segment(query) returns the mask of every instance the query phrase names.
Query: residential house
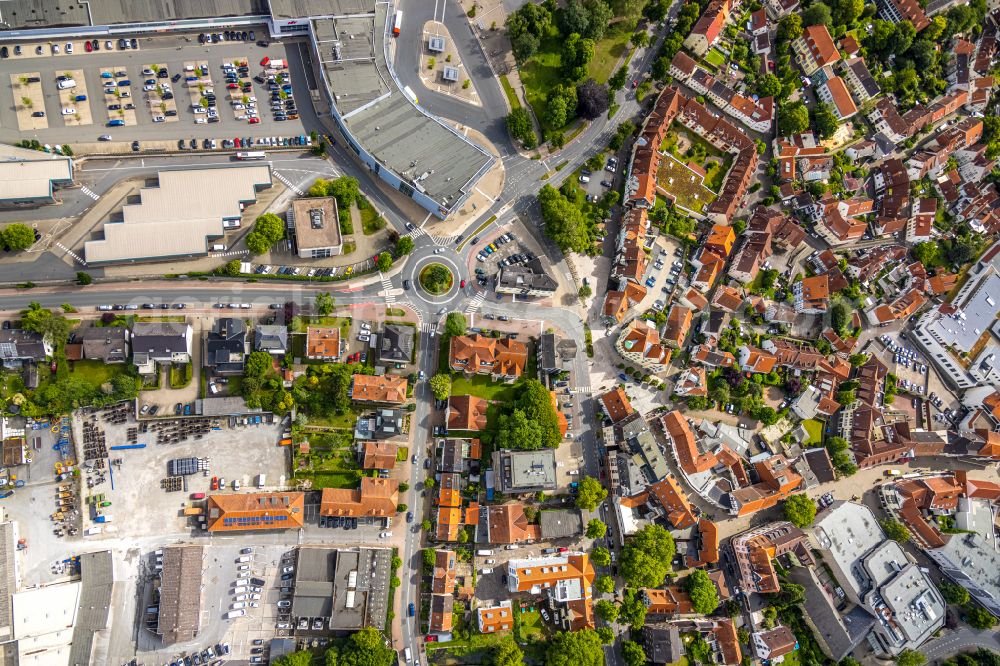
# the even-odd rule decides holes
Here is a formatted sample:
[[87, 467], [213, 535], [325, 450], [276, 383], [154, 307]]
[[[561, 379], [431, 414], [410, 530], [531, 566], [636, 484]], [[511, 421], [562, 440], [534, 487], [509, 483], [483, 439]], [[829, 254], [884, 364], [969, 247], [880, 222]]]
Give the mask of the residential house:
[[415, 328], [411, 325], [386, 322], [383, 327], [379, 347], [379, 361], [386, 363], [410, 364], [413, 360], [413, 355], [415, 335]]
[[281, 492], [279, 493], [212, 493], [207, 500], [205, 528], [210, 532], [228, 532], [252, 530], [299, 529], [303, 528], [305, 519], [304, 500], [305, 494], [301, 492]]
[[477, 334], [469, 336], [453, 336], [449, 342], [449, 367], [455, 371], [470, 374], [489, 374], [494, 381], [512, 382], [521, 376], [527, 362], [527, 347], [524, 343], [508, 338], [490, 338]]
[[531, 524], [524, 511], [526, 505], [519, 503], [506, 503], [504, 504], [487, 506], [485, 511], [480, 511], [480, 522], [476, 540], [483, 543], [506, 545], [537, 541], [541, 538], [539, 525]]
[[629, 400], [627, 395], [622, 387], [618, 386], [600, 396], [599, 401], [601, 408], [605, 415], [613, 424], [621, 421], [635, 411]]
[[751, 644], [757, 657], [771, 664], [777, 664], [783, 661], [784, 657], [798, 648], [798, 640], [790, 628], [784, 625], [777, 625], [774, 629], [752, 632], [751, 637]]
[[210, 368], [216, 375], [226, 376], [239, 375], [243, 374], [246, 355], [249, 350], [249, 344], [246, 327], [242, 319], [226, 317], [215, 320], [212, 328], [204, 338], [204, 353], [203, 364], [206, 368]]
[[653, 372], [658, 372], [666, 369], [671, 356], [671, 351], [666, 345], [662, 343], [654, 323], [647, 320], [635, 319], [625, 327], [617, 340], [615, 345], [618, 352], [624, 359], [638, 366]]
[[349, 395], [354, 402], [388, 405], [402, 405], [407, 401], [408, 378], [394, 375], [383, 375], [379, 376], [371, 375], [353, 374]]
[[489, 634], [512, 630], [514, 624], [512, 608], [512, 603], [510, 599], [506, 599], [492, 605], [479, 607], [476, 612], [477, 614], [477, 624], [480, 634]]
[[70, 342], [67, 346], [67, 353], [70, 345], [76, 344], [80, 345], [80, 358], [86, 360], [93, 360], [100, 361], [106, 364], [120, 364], [126, 361], [129, 353], [128, 340], [128, 332], [126, 328], [117, 326], [107, 326], [103, 327], [87, 326], [79, 329], [72, 334]]
[[663, 336], [663, 343], [669, 347], [674, 349], [678, 349], [682, 347], [689, 331], [692, 319], [692, 310], [679, 304], [674, 304], [671, 308], [668, 316], [666, 325]]
[[726, 285], [721, 285], [714, 293], [711, 303], [712, 307], [722, 310], [728, 313], [734, 313], [740, 311], [743, 305], [743, 297], [739, 290], [733, 287]]
[[307, 328], [306, 349], [306, 358], [313, 360], [335, 361], [340, 359], [341, 349], [341, 338], [340, 329], [336, 327], [315, 327], [311, 326]]
[[806, 278], [793, 284], [792, 288], [796, 313], [803, 314], [821, 314], [826, 312], [829, 302], [829, 279], [825, 274]]
[[358, 417], [355, 427], [354, 438], [358, 441], [391, 439], [405, 434], [404, 425], [404, 417], [405, 413], [403, 410], [383, 408], [371, 414]]
[[570, 551], [557, 556], [510, 559], [507, 564], [508, 591], [513, 594], [525, 593], [537, 596], [546, 595], [554, 608], [554, 621], [565, 631], [577, 631], [587, 628], [594, 628], [595, 623], [592, 605], [592, 586], [596, 575], [594, 567], [587, 553]]
[[453, 617], [454, 595], [450, 594], [432, 594], [430, 598], [430, 616], [428, 624], [428, 632], [431, 634], [441, 634], [450, 635], [453, 625]]
[[840, 60], [840, 54], [826, 26], [821, 24], [804, 28], [801, 36], [792, 42], [792, 46], [799, 60], [801, 66], [806, 76], [811, 76], [821, 68], [834, 63]]
[[715, 42], [723, 30], [732, 10], [732, 0], [712, 0], [702, 13], [684, 42], [684, 46], [699, 57], [703, 57]]
[[538, 298], [552, 296], [558, 288], [558, 283], [546, 270], [539, 258], [535, 258], [526, 264], [505, 266], [501, 267], [495, 279], [494, 290], [499, 294], [510, 294], [523, 297], [534, 297]]
[[905, 20], [912, 24], [918, 33], [931, 23], [918, 0], [877, 0], [878, 15], [883, 19], [894, 23], [898, 23]]
[[321, 496], [319, 514], [323, 516], [336, 516], [380, 518], [396, 516], [399, 497], [399, 480], [363, 476], [359, 489], [323, 488]]
[[624, 285], [624, 290], [610, 290], [606, 293], [603, 309], [605, 320], [610, 324], [623, 322], [630, 308], [639, 304], [647, 294], [647, 287], [627, 280]]
[[729, 494], [730, 513], [735, 516], [745, 516], [776, 506], [778, 502], [785, 499], [802, 485], [802, 477], [793, 469], [791, 463], [781, 454], [754, 463], [754, 468], [761, 482], [737, 489]]
[[865, 63], [864, 59], [860, 57], [854, 57], [844, 63], [842, 70], [843, 79], [846, 83], [856, 102], [862, 105], [875, 97], [882, 91]]
[[288, 347], [288, 332], [287, 327], [280, 325], [265, 325], [257, 325], [254, 331], [254, 347], [255, 351], [264, 351], [276, 356], [283, 356], [287, 353]]
[[390, 470], [394, 468], [397, 461], [398, 445], [387, 442], [366, 441], [359, 444], [361, 451], [361, 468], [367, 470]]
[[807, 535], [788, 521], [781, 521], [756, 527], [732, 537], [731, 546], [734, 554], [740, 587], [746, 591], [767, 594], [780, 592], [780, 581], [773, 563], [783, 561], [786, 555], [793, 555], [799, 563], [814, 564]]
[[685, 646], [681, 638], [677, 625], [667, 622], [646, 623], [643, 629], [643, 633], [646, 656], [649, 661], [657, 666], [677, 663], [684, 653]]
[[142, 375], [155, 374], [157, 364], [185, 364], [191, 362], [193, 332], [190, 324], [169, 322], [162, 323], [152, 322], [138, 322], [133, 325], [131, 344], [133, 352], [133, 363]]
[[837, 118], [842, 121], [847, 119], [856, 114], [858, 110], [849, 92], [844, 80], [838, 76], [834, 76], [816, 88], [817, 96], [824, 102], [830, 105]]
[[492, 464], [497, 491], [510, 495], [534, 493], [555, 490], [557, 486], [555, 450], [549, 449], [516, 451], [500, 449], [492, 451]]
[[738, 350], [738, 362], [740, 369], [744, 372], [756, 374], [767, 374], [774, 370], [777, 365], [777, 358], [773, 355], [768, 353], [762, 349], [747, 345], [742, 345]]
[[469, 431], [479, 431], [485, 429], [487, 422], [487, 416], [488, 402], [484, 399], [470, 395], [463, 395], [459, 396], [450, 396], [445, 418], [448, 430]]

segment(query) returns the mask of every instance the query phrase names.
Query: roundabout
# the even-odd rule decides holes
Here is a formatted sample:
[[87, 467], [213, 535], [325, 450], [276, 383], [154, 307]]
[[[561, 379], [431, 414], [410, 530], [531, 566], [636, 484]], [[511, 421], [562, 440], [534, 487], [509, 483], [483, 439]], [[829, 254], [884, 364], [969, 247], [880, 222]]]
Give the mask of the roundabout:
[[454, 274], [448, 267], [441, 263], [435, 262], [424, 265], [420, 270], [418, 276], [418, 283], [421, 288], [429, 294], [433, 296], [441, 296], [446, 294], [451, 290], [454, 285]]
[[431, 245], [425, 248], [419, 248], [412, 258], [412, 262], [406, 267], [404, 277], [408, 278], [413, 287], [410, 293], [414, 301], [422, 301], [429, 306], [438, 307], [454, 304], [462, 300], [463, 292], [460, 282], [469, 279], [461, 263], [451, 251]]

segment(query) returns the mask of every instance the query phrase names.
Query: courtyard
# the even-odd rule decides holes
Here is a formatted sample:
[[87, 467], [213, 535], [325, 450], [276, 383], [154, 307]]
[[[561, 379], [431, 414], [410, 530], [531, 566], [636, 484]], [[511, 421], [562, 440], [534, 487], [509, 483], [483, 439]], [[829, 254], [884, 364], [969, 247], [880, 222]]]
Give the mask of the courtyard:
[[704, 184], [704, 173], [698, 173], [690, 166], [682, 163], [670, 153], [664, 155], [660, 163], [657, 179], [657, 189], [673, 200], [675, 204], [682, 209], [698, 214], [702, 214], [705, 208], [716, 198], [716, 194]]

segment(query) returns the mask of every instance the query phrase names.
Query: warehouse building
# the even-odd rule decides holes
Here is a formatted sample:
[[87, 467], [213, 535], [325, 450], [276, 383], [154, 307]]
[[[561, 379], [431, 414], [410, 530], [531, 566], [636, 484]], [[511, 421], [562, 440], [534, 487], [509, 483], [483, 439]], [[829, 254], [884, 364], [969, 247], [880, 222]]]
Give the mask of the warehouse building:
[[308, 618], [312, 623], [310, 629], [316, 629], [315, 620], [322, 620], [322, 628], [335, 632], [352, 632], [368, 627], [385, 627], [390, 587], [392, 552], [386, 548], [367, 548], [339, 549], [322, 546], [304, 546], [299, 549], [291, 614], [296, 618]]
[[0, 145], [0, 205], [9, 206], [23, 206], [52, 204], [56, 202], [55, 191], [56, 187], [65, 187], [73, 184], [73, 160], [68, 157], [31, 150], [9, 145]]
[[[257, 192], [272, 185], [271, 169], [268, 165], [160, 171], [157, 185], [139, 190], [140, 203], [124, 205], [120, 215], [108, 220], [103, 224], [103, 238], [87, 241], [85, 245], [85, 259], [89, 265], [101, 265], [203, 256], [207, 256], [210, 243], [224, 236], [226, 230], [239, 227], [244, 206], [256, 203]], [[206, 196], [191, 196], [200, 193]]]
[[156, 631], [165, 645], [189, 641], [198, 635], [200, 627], [201, 591], [203, 569], [204, 547], [197, 545], [174, 545], [163, 548], [163, 567], [160, 573], [159, 602]]

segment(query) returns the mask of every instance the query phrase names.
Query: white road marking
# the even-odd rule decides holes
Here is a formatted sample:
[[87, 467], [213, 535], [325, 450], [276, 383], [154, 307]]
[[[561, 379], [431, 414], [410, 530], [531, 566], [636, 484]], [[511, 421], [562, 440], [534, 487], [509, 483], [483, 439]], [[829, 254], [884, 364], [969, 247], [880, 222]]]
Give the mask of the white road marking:
[[100, 199], [100, 195], [94, 192], [87, 187], [82, 185], [81, 191], [86, 195], [96, 201]]
[[78, 262], [86, 267], [87, 264], [88, 263], [74, 252], [60, 243], [56, 241], [55, 245]]

